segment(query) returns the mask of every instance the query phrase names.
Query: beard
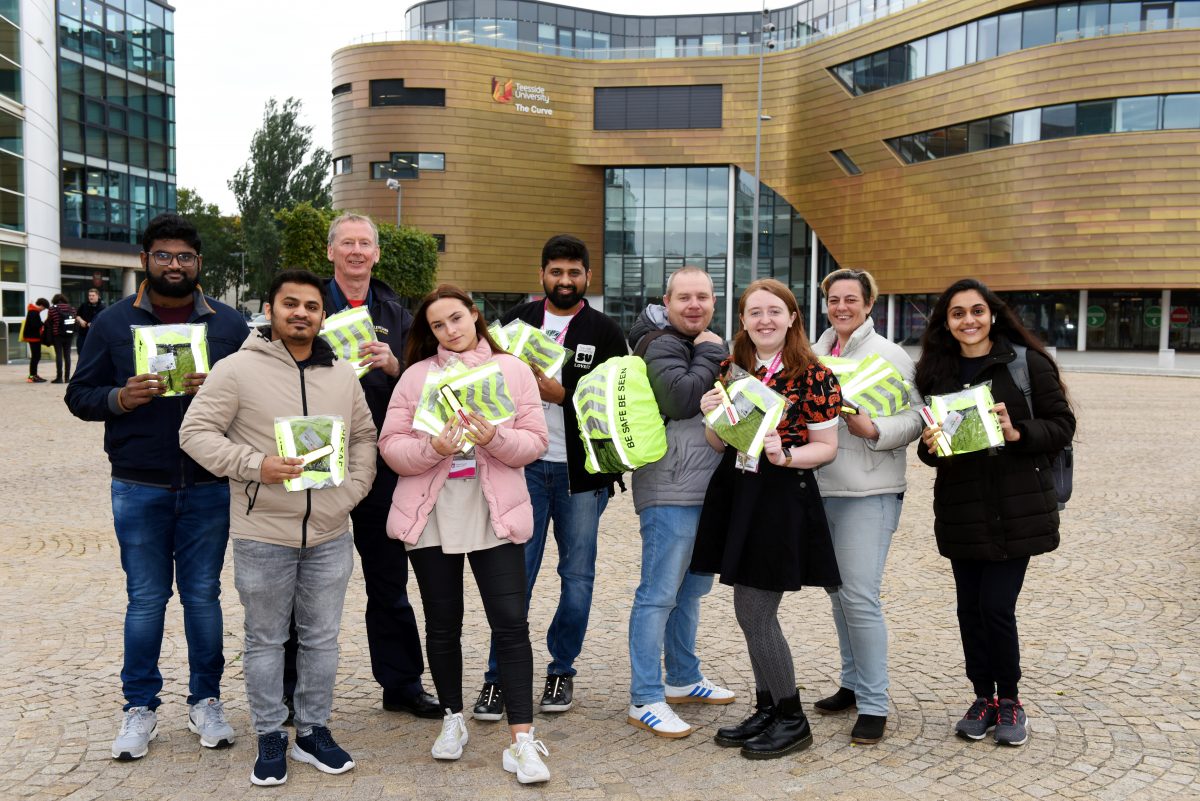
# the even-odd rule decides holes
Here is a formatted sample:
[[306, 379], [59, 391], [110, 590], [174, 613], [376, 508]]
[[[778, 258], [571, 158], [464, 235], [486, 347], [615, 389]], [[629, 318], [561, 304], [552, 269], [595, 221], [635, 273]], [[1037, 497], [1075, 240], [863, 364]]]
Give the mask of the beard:
[[156, 276], [151, 272], [147, 270], [147, 279], [152, 290], [165, 297], [180, 298], [192, 295], [198, 285], [198, 274], [194, 277], [183, 276], [182, 280], [175, 282], [167, 281], [162, 274]]
[[584, 293], [573, 287], [570, 292], [564, 293], [560, 292], [558, 287], [548, 288], [544, 286], [544, 290], [546, 290], [546, 296], [552, 305], [558, 309], [563, 310], [569, 310], [578, 304]]

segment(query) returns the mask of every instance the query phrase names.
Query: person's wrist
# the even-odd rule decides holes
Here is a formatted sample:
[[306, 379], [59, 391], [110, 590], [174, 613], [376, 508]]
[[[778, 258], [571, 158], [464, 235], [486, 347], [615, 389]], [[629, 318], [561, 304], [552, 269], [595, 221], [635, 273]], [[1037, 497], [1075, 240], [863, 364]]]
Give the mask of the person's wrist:
[[118, 407], [124, 412], [129, 413], [132, 409], [124, 402], [124, 398], [123, 394], [126, 388], [122, 386], [118, 391], [116, 399]]
[[784, 458], [783, 466], [788, 468], [792, 462], [792, 457], [791, 452], [789, 447], [784, 447], [781, 452]]

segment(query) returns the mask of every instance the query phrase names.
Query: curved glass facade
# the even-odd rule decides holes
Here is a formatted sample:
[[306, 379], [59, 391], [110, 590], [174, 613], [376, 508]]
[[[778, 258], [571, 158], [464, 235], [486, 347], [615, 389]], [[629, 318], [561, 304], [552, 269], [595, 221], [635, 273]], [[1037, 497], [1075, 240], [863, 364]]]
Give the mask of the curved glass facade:
[[[737, 326], [726, 326], [726, 298], [731, 275], [734, 300], [755, 278], [774, 277], [789, 285], [805, 308], [811, 267], [812, 231], [801, 216], [780, 196], [764, 184], [760, 188], [760, 232], [757, 276], [751, 270], [754, 177], [738, 168], [726, 165], [702, 167], [647, 167], [613, 168], [605, 170], [604, 309], [627, 331], [646, 304], [662, 302], [667, 277], [685, 265], [704, 268], [712, 278], [717, 301], [712, 329], [732, 334]], [[822, 247], [818, 261], [822, 274], [837, 265]]]
[[[662, 17], [619, 15], [529, 0], [433, 0], [412, 6], [407, 13], [405, 39], [475, 44], [583, 59], [668, 58], [756, 54], [762, 15], [756, 12]], [[777, 27], [772, 36], [778, 49], [799, 48], [818, 39], [870, 22], [922, 1], [918, 0], [806, 0], [768, 13], [768, 19]], [[393, 38], [393, 34], [364, 37], [363, 41]]]
[[1052, 43], [1134, 32], [1200, 27], [1200, 0], [1135, 0], [1131, 1], [1085, 0], [1034, 7], [983, 18], [831, 67], [832, 74], [855, 95], [861, 95], [1016, 51]]
[[1200, 94], [1170, 94], [1091, 100], [1023, 110], [886, 140], [886, 142], [906, 164], [911, 164], [1016, 144], [1069, 137], [1113, 133], [1200, 128]]

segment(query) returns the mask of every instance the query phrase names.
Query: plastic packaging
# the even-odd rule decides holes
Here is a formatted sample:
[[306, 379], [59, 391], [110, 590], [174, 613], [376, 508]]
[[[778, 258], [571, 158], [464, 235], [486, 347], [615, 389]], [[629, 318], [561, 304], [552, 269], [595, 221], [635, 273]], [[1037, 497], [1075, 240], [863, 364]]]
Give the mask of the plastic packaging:
[[843, 399], [856, 409], [867, 413], [872, 417], [884, 417], [894, 415], [910, 407], [911, 386], [893, 365], [878, 354], [872, 353], [863, 359], [848, 373], [838, 373], [837, 367], [832, 367], [839, 380]]
[[327, 317], [319, 335], [330, 344], [338, 358], [349, 362], [355, 369], [356, 375], [360, 378], [370, 370], [370, 366], [360, 366], [359, 362], [365, 357], [361, 350], [363, 345], [377, 340], [374, 324], [366, 305], [347, 309]]
[[143, 326], [131, 326], [133, 337], [136, 374], [158, 373], [166, 386], [166, 392], [157, 397], [171, 397], [185, 394], [184, 380], [188, 373], [207, 373], [210, 369], [207, 344], [207, 326], [203, 323]]
[[495, 322], [489, 327], [489, 331], [498, 344], [508, 352], [531, 366], [539, 369], [544, 375], [553, 376], [560, 370], [571, 352], [541, 330], [521, 320], [514, 320], [503, 327]]
[[930, 396], [926, 399], [927, 407], [921, 411], [926, 424], [941, 426], [943, 436], [938, 438], [938, 456], [975, 452], [1004, 446], [1003, 434], [997, 415], [990, 410], [995, 404], [990, 387], [990, 382], [986, 382], [951, 394]]
[[784, 396], [768, 387], [756, 377], [736, 365], [731, 364], [722, 382], [718, 380], [717, 385], [727, 396], [729, 403], [724, 403], [706, 415], [705, 421], [723, 441], [734, 447], [740, 452], [755, 459], [761, 454], [765, 435], [777, 428], [790, 403]]
[[[507, 389], [500, 363], [491, 360], [471, 369], [455, 358], [439, 370], [429, 369], [413, 421], [413, 428], [435, 436], [439, 435], [452, 415], [458, 414], [458, 410], [453, 407], [451, 398], [455, 399], [464, 412], [476, 412], [494, 426], [515, 417], [516, 405]], [[464, 442], [463, 452], [470, 451], [470, 442]]]
[[285, 489], [290, 492], [340, 486], [345, 480], [346, 441], [344, 421], [340, 415], [300, 416], [275, 418], [275, 432], [279, 455], [285, 457], [298, 457], [305, 460], [301, 477], [284, 481]]

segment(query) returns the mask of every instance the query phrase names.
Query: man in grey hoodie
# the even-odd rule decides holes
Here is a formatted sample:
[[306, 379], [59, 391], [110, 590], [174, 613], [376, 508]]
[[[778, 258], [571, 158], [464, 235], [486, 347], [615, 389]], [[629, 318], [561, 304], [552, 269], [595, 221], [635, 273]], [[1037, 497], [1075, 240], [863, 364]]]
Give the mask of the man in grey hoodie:
[[[666, 418], [668, 448], [664, 459], [635, 471], [632, 478], [634, 501], [639, 518], [643, 545], [641, 575], [630, 616], [631, 703], [627, 722], [663, 737], [681, 738], [694, 729], [679, 718], [667, 703], [727, 704], [734, 700], [734, 694], [704, 678], [695, 650], [700, 598], [711, 589], [713, 578], [688, 572], [705, 491], [720, 456], [707, 442], [698, 400], [712, 387], [728, 350], [719, 336], [707, 330], [715, 309], [714, 287], [706, 271], [686, 266], [669, 276], [663, 306], [651, 305], [644, 310], [630, 331], [629, 343], [646, 362], [648, 377], [661, 414]], [[663, 658], [667, 669], [665, 687], [662, 672]]]

